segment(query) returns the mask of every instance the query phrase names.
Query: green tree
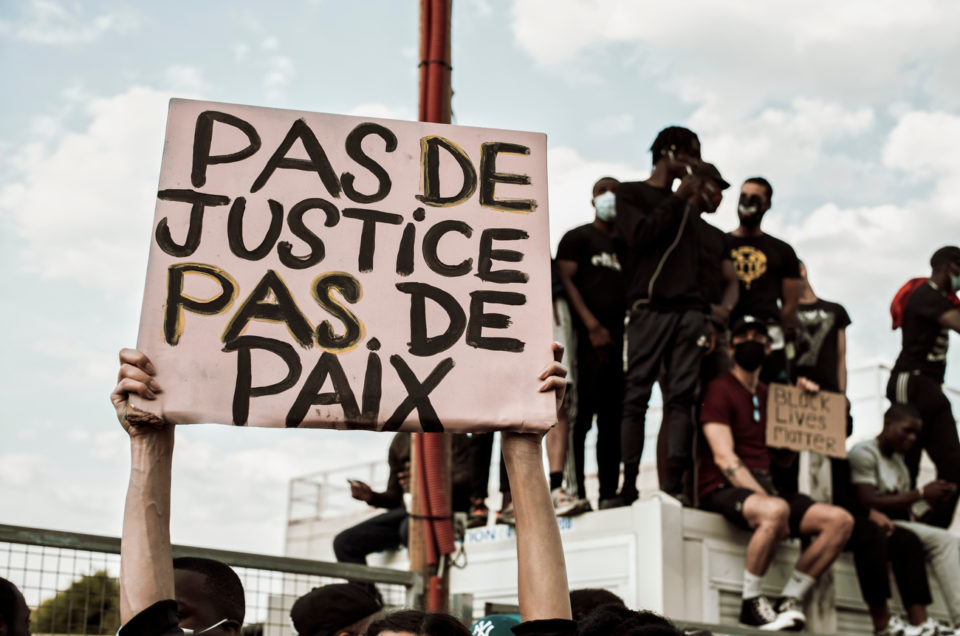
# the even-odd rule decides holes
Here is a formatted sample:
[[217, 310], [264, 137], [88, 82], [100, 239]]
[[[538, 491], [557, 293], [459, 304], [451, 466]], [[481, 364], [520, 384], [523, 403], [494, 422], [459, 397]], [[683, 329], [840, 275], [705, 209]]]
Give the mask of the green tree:
[[31, 629], [34, 634], [91, 634], [104, 635], [116, 633], [120, 625], [119, 612], [119, 582], [104, 570], [100, 570], [91, 575], [84, 575], [64, 590], [57, 592], [54, 597], [44, 600], [33, 613], [31, 617]]

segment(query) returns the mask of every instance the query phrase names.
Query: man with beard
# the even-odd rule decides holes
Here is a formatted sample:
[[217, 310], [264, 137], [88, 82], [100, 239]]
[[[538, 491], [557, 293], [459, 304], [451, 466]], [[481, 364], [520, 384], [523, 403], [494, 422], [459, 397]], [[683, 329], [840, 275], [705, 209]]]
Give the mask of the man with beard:
[[761, 372], [763, 382], [786, 382], [789, 377], [788, 363], [793, 354], [792, 349], [796, 326], [796, 312], [802, 284], [796, 253], [788, 243], [764, 233], [761, 228], [762, 219], [772, 205], [772, 185], [764, 177], [753, 177], [746, 180], [742, 186], [738, 207], [739, 227], [728, 235], [731, 253], [740, 283], [739, 299], [731, 315], [731, 323], [747, 316], [764, 323], [768, 328], [772, 341], [773, 353], [768, 358]]
[[[660, 377], [667, 418], [668, 449], [667, 478], [661, 485], [662, 491], [683, 501], [683, 475], [692, 467], [695, 397], [702, 356], [707, 341], [705, 305], [700, 288], [699, 265], [699, 213], [714, 211], [727, 184], [713, 165], [701, 166], [699, 139], [686, 128], [670, 127], [660, 132], [652, 147], [654, 170], [646, 181], [621, 183], [615, 191], [616, 201], [615, 238], [624, 272], [629, 320], [627, 331], [628, 348], [621, 437], [624, 478], [618, 503], [628, 505], [638, 497], [636, 483], [643, 446], [646, 411], [654, 382]], [[678, 177], [682, 182], [674, 194], [672, 184]]]

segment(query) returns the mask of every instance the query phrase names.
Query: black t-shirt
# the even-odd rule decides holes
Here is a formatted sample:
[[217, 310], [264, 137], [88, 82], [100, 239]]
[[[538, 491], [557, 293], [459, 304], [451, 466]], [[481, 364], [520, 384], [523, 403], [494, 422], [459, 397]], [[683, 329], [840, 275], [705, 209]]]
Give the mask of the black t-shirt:
[[184, 632], [178, 626], [179, 621], [176, 602], [170, 599], [157, 602], [141, 611], [119, 629], [118, 636], [183, 636]]
[[778, 302], [781, 298], [783, 279], [800, 278], [799, 261], [794, 250], [788, 243], [769, 235], [763, 234], [757, 237], [737, 237], [728, 233], [728, 246], [740, 284], [740, 294], [738, 303], [731, 314], [731, 323], [742, 316], [749, 315], [767, 322], [780, 322], [781, 315]]
[[[615, 252], [612, 238], [592, 224], [587, 224], [568, 231], [560, 241], [557, 251], [557, 260], [574, 261], [577, 265], [577, 271], [572, 280], [582, 296], [587, 307], [602, 325], [612, 332], [617, 333], [622, 331], [625, 311], [624, 283], [621, 265]], [[572, 311], [574, 323], [582, 327], [581, 319], [576, 312]]]
[[701, 294], [706, 305], [719, 305], [722, 301], [724, 289], [726, 284], [722, 272], [722, 261], [730, 259], [727, 239], [725, 233], [701, 218], [700, 223], [700, 264], [699, 269]]
[[699, 279], [699, 232], [698, 213], [686, 210], [686, 202], [674, 195], [669, 188], [658, 188], [643, 182], [623, 182], [616, 189], [615, 245], [624, 273], [624, 282], [628, 306], [639, 301], [651, 309], [667, 311], [682, 311], [703, 308]]
[[823, 390], [839, 392], [838, 354], [838, 332], [852, 323], [843, 305], [819, 299], [814, 303], [798, 305], [797, 317], [798, 323], [796, 369], [796, 375], [806, 377], [818, 383]]
[[902, 349], [894, 368], [894, 372], [917, 371], [942, 383], [944, 378], [946, 366], [946, 357], [949, 341], [949, 329], [941, 325], [938, 320], [943, 314], [955, 308], [944, 292], [936, 287], [932, 282], [928, 281], [915, 290], [910, 296], [905, 309], [902, 328]]

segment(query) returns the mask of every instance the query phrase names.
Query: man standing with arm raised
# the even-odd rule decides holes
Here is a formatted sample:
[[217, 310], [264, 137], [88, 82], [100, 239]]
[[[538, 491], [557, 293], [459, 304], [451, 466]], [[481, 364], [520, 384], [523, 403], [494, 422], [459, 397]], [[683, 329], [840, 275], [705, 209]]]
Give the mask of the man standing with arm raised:
[[[628, 505], [639, 497], [636, 484], [645, 436], [645, 419], [652, 388], [663, 368], [662, 384], [668, 429], [667, 478], [660, 488], [672, 496], [683, 498], [683, 475], [691, 466], [695, 395], [706, 337], [706, 321], [699, 283], [699, 213], [703, 202], [700, 197], [708, 180], [694, 175], [694, 169], [700, 162], [700, 144], [696, 134], [686, 128], [669, 127], [659, 133], [651, 148], [654, 166], [651, 176], [644, 181], [621, 183], [614, 192], [616, 199], [615, 239], [624, 274], [629, 321], [627, 329], [628, 365], [626, 373], [621, 431], [621, 452], [624, 468], [624, 479], [618, 503]], [[683, 179], [675, 194], [671, 188], [675, 179]]]
[[[906, 463], [913, 483], [918, 475], [921, 451], [926, 450], [936, 467], [939, 478], [960, 486], [960, 441], [950, 403], [942, 388], [946, 370], [946, 359], [950, 331], [960, 332], [960, 312], [948, 296], [960, 289], [960, 246], [947, 246], [935, 251], [930, 261], [932, 272], [930, 278], [910, 294], [903, 316], [901, 352], [896, 362], [887, 387], [887, 397], [894, 403], [909, 404], [919, 411], [923, 424], [918, 441], [906, 456]], [[946, 529], [952, 521], [957, 502], [955, 494], [933, 508], [923, 520]]]

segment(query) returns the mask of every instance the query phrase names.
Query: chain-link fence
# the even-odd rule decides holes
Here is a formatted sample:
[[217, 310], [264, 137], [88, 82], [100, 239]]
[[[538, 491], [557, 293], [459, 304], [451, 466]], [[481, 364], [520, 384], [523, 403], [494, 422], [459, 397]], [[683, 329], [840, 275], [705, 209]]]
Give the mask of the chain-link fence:
[[[116, 538], [5, 525], [0, 524], [0, 577], [8, 579], [22, 591], [31, 610], [31, 630], [34, 635], [114, 634], [119, 626], [119, 589], [118, 582], [120, 541]], [[173, 546], [174, 555], [212, 558], [231, 565], [242, 580], [246, 595], [246, 616], [244, 634], [263, 636], [291, 636], [289, 611], [295, 599], [317, 586], [348, 580], [376, 583], [388, 607], [409, 606], [422, 589], [419, 574], [406, 571], [182, 546]]]

